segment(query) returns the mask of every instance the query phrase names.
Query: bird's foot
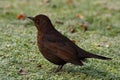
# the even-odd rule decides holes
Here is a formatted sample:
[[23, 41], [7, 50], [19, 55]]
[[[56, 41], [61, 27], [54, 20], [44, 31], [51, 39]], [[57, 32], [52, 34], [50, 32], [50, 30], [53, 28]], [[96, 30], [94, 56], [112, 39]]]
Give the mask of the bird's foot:
[[55, 71], [53, 72], [57, 73], [58, 72], [62, 69], [63, 65], [59, 65]]

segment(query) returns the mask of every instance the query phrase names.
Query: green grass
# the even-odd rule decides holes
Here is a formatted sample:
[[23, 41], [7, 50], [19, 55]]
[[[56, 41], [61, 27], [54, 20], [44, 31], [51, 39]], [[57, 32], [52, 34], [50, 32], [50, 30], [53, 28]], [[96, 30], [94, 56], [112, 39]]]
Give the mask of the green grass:
[[[84, 0], [73, 0], [73, 4], [70, 5], [66, 4], [66, 0], [51, 0], [51, 2], [47, 4], [43, 4], [43, 0], [0, 0], [0, 80], [120, 80], [120, 25], [120, 1], [118, 0]], [[50, 18], [55, 26], [55, 28], [65, 35], [71, 39], [75, 40], [77, 45], [86, 50], [93, 53], [110, 57], [113, 59], [110, 61], [105, 61], [94, 59], [87, 59], [89, 60], [83, 64], [85, 64], [83, 67], [77, 66], [70, 64], [65, 65], [61, 71], [57, 73], [52, 72], [57, 66], [54, 65], [43, 58], [38, 49], [36, 43], [36, 29], [31, 21], [27, 19], [23, 20], [18, 20], [17, 21], [16, 16], [21, 13], [21, 12], [26, 14], [28, 16], [34, 16], [38, 14], [45, 14], [50, 17]], [[87, 22], [90, 24], [88, 28], [88, 31], [84, 32], [82, 28], [81, 29], [79, 25], [83, 22]], [[74, 25], [74, 27], [76, 31], [75, 33], [70, 33], [69, 29], [69, 25]], [[84, 17], [84, 19], [83, 20], [76, 18], [76, 14], [81, 13]], [[23, 69], [27, 71], [25, 75], [20, 74], [18, 70]], [[56, 19], [61, 21], [65, 23], [63, 25], [55, 23]], [[108, 25], [110, 28], [110, 30], [105, 29]], [[43, 67], [37, 67], [40, 63]], [[98, 47], [97, 44], [102, 44], [102, 46]], [[105, 47], [107, 43], [108, 47]]]

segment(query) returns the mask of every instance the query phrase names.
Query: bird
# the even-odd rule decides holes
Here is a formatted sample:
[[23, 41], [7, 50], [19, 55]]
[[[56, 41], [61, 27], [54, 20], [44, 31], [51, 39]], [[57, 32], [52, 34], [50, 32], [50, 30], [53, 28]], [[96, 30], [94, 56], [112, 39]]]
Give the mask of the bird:
[[55, 70], [55, 72], [59, 72], [66, 63], [69, 63], [80, 66], [83, 66], [83, 63], [85, 59], [90, 58], [95, 58], [105, 60], [110, 60], [113, 58], [110, 58], [94, 54], [87, 51], [81, 48], [73, 42], [67, 37], [60, 33], [53, 25], [49, 17], [43, 14], [39, 14], [33, 17], [30, 16], [26, 17], [33, 21], [34, 24], [37, 30], [37, 45], [40, 52], [43, 56], [46, 59], [50, 62], [56, 65], [58, 65], [58, 66]]

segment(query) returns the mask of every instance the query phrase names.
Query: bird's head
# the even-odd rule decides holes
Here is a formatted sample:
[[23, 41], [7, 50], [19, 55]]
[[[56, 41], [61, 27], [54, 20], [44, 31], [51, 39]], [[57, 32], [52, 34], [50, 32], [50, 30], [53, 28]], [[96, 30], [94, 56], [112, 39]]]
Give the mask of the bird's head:
[[39, 33], [40, 32], [46, 32], [54, 28], [50, 20], [46, 15], [41, 14], [39, 15], [38, 15], [34, 17], [26, 17], [33, 21]]

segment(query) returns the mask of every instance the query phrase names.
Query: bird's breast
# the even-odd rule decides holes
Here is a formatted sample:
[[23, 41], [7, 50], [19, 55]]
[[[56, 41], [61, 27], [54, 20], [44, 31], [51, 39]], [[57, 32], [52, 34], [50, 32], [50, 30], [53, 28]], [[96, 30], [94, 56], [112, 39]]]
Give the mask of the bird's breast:
[[53, 54], [53, 53], [57, 53], [53, 51], [52, 51], [44, 46], [44, 36], [40, 35], [37, 35], [37, 44], [40, 51], [45, 58], [49, 61], [55, 64], [60, 65], [67, 63], [66, 62], [60, 58]]
[[43, 48], [43, 36], [38, 34], [37, 37], [37, 44], [40, 50]]

